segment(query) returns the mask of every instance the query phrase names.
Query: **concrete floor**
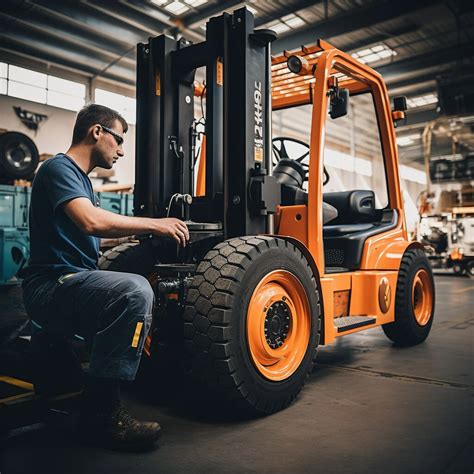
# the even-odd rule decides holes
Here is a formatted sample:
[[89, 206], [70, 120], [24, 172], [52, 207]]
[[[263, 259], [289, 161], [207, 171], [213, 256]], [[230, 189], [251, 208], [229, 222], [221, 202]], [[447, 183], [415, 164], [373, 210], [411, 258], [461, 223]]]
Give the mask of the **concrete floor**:
[[[474, 383], [473, 357], [474, 285], [470, 279], [443, 274], [436, 276], [437, 304], [435, 321], [428, 340], [415, 348], [394, 348], [379, 328], [340, 339], [334, 344], [320, 349], [317, 366], [297, 401], [286, 410], [266, 418], [237, 422], [220, 421], [187, 414], [168, 405], [154, 405], [140, 401], [132, 391], [127, 394], [129, 410], [136, 416], [159, 420], [164, 431], [159, 450], [141, 454], [117, 453], [79, 445], [74, 441], [71, 416], [58, 416], [49, 424], [12, 432], [0, 447], [0, 474], [27, 473], [161, 473], [392, 473], [472, 473], [474, 469], [474, 426], [472, 396]], [[0, 308], [22, 311], [13, 291], [0, 297]]]

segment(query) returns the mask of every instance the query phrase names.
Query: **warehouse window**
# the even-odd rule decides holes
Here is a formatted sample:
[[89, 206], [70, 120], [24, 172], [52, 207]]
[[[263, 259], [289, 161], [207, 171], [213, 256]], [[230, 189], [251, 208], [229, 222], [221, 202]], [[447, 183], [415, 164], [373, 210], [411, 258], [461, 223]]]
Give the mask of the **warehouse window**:
[[86, 86], [83, 84], [38, 72], [25, 68], [4, 63], [0, 63], [0, 93], [11, 96], [70, 110], [76, 111], [85, 105]]
[[129, 124], [135, 125], [136, 121], [136, 99], [101, 89], [95, 88], [95, 103], [107, 106], [115, 110], [121, 114]]
[[8, 72], [8, 95], [36, 102], [46, 103], [46, 98], [47, 92], [46, 88], [47, 84], [47, 75], [34, 71], [12, 65], [9, 65]]
[[82, 108], [85, 104], [85, 97], [86, 89], [85, 85], [53, 76], [48, 76], [48, 85], [47, 104], [76, 111]]
[[0, 94], [7, 94], [7, 79], [8, 65], [5, 63], [0, 62]]

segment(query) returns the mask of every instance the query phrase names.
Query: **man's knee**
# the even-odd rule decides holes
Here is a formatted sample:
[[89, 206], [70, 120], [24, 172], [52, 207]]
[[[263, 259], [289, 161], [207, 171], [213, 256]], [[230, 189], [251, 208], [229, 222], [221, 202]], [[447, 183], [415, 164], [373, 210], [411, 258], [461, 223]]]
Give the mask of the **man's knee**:
[[152, 307], [154, 299], [154, 293], [152, 288], [148, 280], [141, 275], [131, 274], [127, 274], [126, 282], [124, 281], [126, 288], [124, 292], [128, 297], [131, 300], [135, 302], [137, 301], [145, 307], [149, 308], [150, 310], [146, 312], [151, 312]]

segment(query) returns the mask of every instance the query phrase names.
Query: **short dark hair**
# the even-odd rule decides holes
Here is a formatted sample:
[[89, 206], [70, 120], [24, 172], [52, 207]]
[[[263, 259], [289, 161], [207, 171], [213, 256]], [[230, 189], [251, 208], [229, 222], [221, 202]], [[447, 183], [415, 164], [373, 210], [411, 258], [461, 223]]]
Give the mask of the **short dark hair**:
[[128, 125], [124, 118], [116, 111], [105, 106], [97, 104], [89, 104], [82, 108], [79, 112], [77, 116], [73, 132], [72, 144], [74, 145], [79, 143], [86, 138], [89, 128], [95, 124], [101, 124], [107, 127], [113, 127], [117, 119], [120, 122], [123, 128], [124, 134], [128, 129]]

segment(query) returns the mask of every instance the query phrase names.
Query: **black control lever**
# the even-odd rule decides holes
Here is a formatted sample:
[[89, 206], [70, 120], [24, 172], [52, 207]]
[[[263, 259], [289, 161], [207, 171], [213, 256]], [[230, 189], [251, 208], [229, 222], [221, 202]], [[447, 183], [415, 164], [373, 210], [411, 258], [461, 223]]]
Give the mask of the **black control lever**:
[[179, 160], [180, 182], [180, 191], [183, 192], [184, 188], [184, 151], [182, 145], [178, 145], [178, 141], [176, 136], [169, 136], [170, 144], [170, 149], [173, 153], [175, 157]]

